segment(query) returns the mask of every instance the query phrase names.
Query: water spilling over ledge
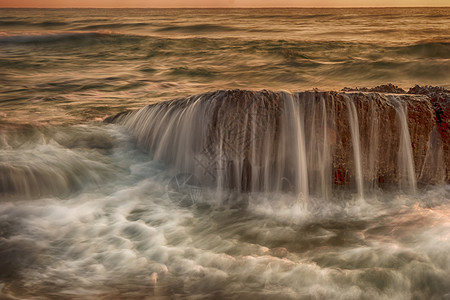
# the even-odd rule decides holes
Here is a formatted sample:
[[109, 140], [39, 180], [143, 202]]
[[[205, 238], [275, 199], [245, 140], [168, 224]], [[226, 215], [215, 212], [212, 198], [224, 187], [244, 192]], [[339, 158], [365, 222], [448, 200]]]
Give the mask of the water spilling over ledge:
[[408, 93], [401, 93], [397, 90], [391, 91], [389, 85], [363, 91], [347, 89], [341, 92], [329, 92], [311, 91], [290, 93], [286, 92], [231, 90], [221, 90], [147, 106], [141, 109], [116, 115], [105, 120], [125, 126], [136, 139], [138, 144], [155, 159], [167, 163], [175, 172], [191, 174], [203, 185], [222, 191], [229, 190], [241, 192], [290, 192], [301, 195], [306, 199], [312, 195], [329, 199], [335, 190], [353, 190], [361, 196], [378, 188], [398, 188], [405, 192], [414, 193], [418, 185], [448, 182], [450, 178], [450, 141], [448, 136], [450, 100], [449, 92], [443, 89], [417, 86]]
[[[383, 82], [395, 82], [404, 87], [425, 83], [450, 89], [450, 43], [448, 36], [449, 8], [420, 8], [316, 9], [147, 9], [104, 9], [88, 10], [8, 9], [0, 18], [0, 155], [0, 299], [346, 299], [450, 299], [450, 185], [448, 180], [449, 152], [449, 92], [441, 88], [417, 86], [409, 91], [390, 85], [373, 88], [347, 88], [339, 92], [284, 93], [243, 91], [259, 87], [274, 91], [304, 91], [316, 86], [322, 91], [336, 91], [347, 84], [370, 87]], [[143, 108], [110, 124], [101, 122], [107, 115]], [[144, 108], [144, 106], [181, 97], [186, 99]], [[218, 89], [238, 89], [242, 91], [217, 91]]]

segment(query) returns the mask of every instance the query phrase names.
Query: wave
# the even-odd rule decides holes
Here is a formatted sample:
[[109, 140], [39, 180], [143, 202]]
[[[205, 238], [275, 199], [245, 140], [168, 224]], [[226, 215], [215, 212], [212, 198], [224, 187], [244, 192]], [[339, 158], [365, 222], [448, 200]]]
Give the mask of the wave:
[[192, 68], [182, 67], [178, 67], [176, 68], [172, 68], [169, 75], [178, 76], [201, 77], [205, 78], [209, 78], [213, 77], [217, 75], [215, 71], [210, 69], [202, 68]]
[[63, 26], [70, 25], [70, 24], [66, 22], [54, 21], [32, 22], [25, 21], [21, 21], [15, 20], [17, 21], [0, 21], [0, 27], [4, 27], [21, 26], [31, 26], [46, 27]]
[[99, 24], [87, 25], [87, 26], [76, 28], [79, 30], [96, 30], [111, 29], [115, 29], [135, 27], [141, 27], [151, 25], [150, 23], [140, 22], [138, 23], [115, 23]]
[[402, 54], [405, 54], [424, 57], [429, 58], [435, 58], [450, 59], [450, 39], [436, 39], [434, 40], [426, 40], [420, 41], [414, 44], [399, 48], [399, 52]]
[[[360, 43], [348, 41], [330, 40], [322, 40], [316, 41], [312, 40], [266, 39], [222, 38], [192, 37], [174, 38], [160, 37], [157, 32], [200, 33], [207, 33], [240, 30], [236, 28], [206, 24], [201, 24], [185, 26], [170, 26], [156, 29], [155, 35], [144, 35], [124, 33], [115, 31], [126, 26], [144, 26], [150, 23], [142, 23], [100, 24], [76, 28], [80, 31], [58, 31], [47, 33], [29, 33], [13, 35], [0, 35], [0, 44], [40, 44], [60, 42], [79, 42], [87, 40], [99, 40], [112, 46], [122, 46], [128, 43], [133, 45], [134, 52], [142, 50], [146, 56], [154, 56], [159, 54], [168, 55], [186, 55], [186, 49], [190, 49], [193, 56], [197, 50], [199, 55], [212, 55], [217, 51], [227, 51], [253, 54], [264, 54], [289, 60], [310, 61], [339, 62], [357, 63], [361, 61], [367, 63], [382, 61], [402, 63], [412, 59], [416, 62], [417, 58], [450, 59], [450, 39], [426, 40], [398, 46], [391, 46], [380, 43]], [[145, 43], [145, 47], [141, 47], [141, 42]]]
[[237, 31], [240, 29], [234, 27], [217, 25], [209, 24], [194, 24], [196, 25], [176, 26], [169, 26], [163, 27], [155, 31], [160, 32], [173, 32], [192, 33], [196, 33], [203, 32], [201, 33], [210, 32], [222, 32], [233, 31]]
[[[277, 19], [284, 18], [282, 19], [295, 20], [311, 19], [320, 18], [329, 18], [334, 17], [337, 15], [330, 13], [320, 13], [300, 14], [292, 14], [291, 9], [289, 9], [284, 12], [279, 10], [275, 14], [273, 10], [268, 10], [268, 13], [264, 14], [256, 15], [250, 15], [246, 17], [249, 19], [269, 19], [267, 20]], [[299, 9], [303, 12], [305, 10]]]
[[79, 41], [84, 39], [101, 38], [101, 37], [116, 36], [121, 35], [110, 32], [103, 31], [81, 32], [58, 32], [52, 33], [32, 34], [34, 33], [27, 34], [7, 35], [0, 35], [0, 44], [16, 44], [39, 43], [49, 43], [74, 40], [75, 41]]
[[4, 200], [17, 199], [34, 199], [44, 196], [51, 196], [66, 197], [89, 186], [99, 186], [104, 183], [106, 179], [111, 178], [115, 171], [110, 162], [104, 155], [113, 147], [113, 142], [108, 133], [97, 128], [83, 126], [63, 128], [10, 124], [0, 123], [0, 199]]
[[19, 21], [0, 21], [0, 26], [12, 26], [29, 25], [29, 22]]

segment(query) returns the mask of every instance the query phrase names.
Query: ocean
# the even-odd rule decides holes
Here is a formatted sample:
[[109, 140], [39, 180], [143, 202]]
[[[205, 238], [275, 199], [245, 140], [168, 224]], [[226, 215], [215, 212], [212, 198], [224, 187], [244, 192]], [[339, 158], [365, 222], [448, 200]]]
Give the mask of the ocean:
[[[450, 204], [448, 128], [437, 109], [450, 101], [450, 12], [448, 8], [224, 9], [0, 9], [0, 299], [450, 299]], [[214, 164], [213, 184], [192, 177], [194, 164], [211, 173], [205, 163]], [[228, 205], [223, 192], [245, 194], [245, 206]], [[247, 178], [236, 183], [226, 179], [229, 173]], [[189, 186], [178, 197], [180, 179]], [[388, 90], [370, 88], [384, 84]], [[238, 148], [231, 147], [238, 136]]]

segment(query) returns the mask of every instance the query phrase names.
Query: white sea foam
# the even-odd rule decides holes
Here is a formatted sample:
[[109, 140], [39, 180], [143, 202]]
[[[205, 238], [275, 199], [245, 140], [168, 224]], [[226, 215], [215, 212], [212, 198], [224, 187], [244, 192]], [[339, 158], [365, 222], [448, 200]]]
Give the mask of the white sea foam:
[[[89, 188], [64, 200], [49, 198], [0, 204], [0, 220], [3, 238], [0, 244], [0, 254], [8, 256], [13, 265], [2, 262], [2, 268], [15, 267], [9, 274], [17, 280], [11, 281], [3, 276], [2, 296], [30, 297], [50, 294], [62, 297], [81, 297], [91, 299], [102, 297], [161, 297], [165, 296], [246, 298], [250, 297], [294, 299], [309, 298], [358, 299], [362, 297], [385, 299], [389, 298], [404, 299], [442, 296], [448, 292], [450, 267], [447, 254], [450, 248], [448, 232], [450, 224], [448, 199], [449, 187], [437, 186], [414, 196], [384, 193], [364, 199], [347, 195], [339, 202], [328, 202], [312, 198], [308, 207], [296, 204], [287, 195], [278, 198], [251, 196], [248, 211], [241, 211], [227, 208], [189, 209], [179, 207], [168, 198], [164, 188], [168, 178], [165, 169], [142, 154], [113, 126], [106, 129], [120, 143], [106, 156], [119, 160], [118, 177], [100, 190]], [[24, 265], [16, 255], [29, 257]], [[23, 287], [18, 291], [16, 284]]]

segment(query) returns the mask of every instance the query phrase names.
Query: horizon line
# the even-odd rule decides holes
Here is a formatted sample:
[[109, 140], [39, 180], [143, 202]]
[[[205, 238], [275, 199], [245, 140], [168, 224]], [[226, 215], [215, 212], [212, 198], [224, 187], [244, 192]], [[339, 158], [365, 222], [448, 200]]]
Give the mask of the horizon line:
[[446, 6], [441, 6], [420, 5], [416, 6], [274, 6], [254, 7], [248, 6], [232, 7], [228, 6], [216, 7], [195, 7], [191, 6], [181, 7], [142, 7], [142, 6], [124, 7], [75, 7], [26, 7], [10, 6], [0, 7], [0, 9], [7, 9], [11, 8], [16, 9], [273, 9], [280, 8], [287, 9], [292, 8], [290, 9], [306, 8], [310, 9], [327, 8], [388, 8], [450, 8], [450, 5]]

